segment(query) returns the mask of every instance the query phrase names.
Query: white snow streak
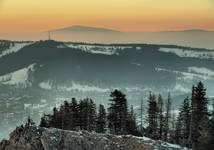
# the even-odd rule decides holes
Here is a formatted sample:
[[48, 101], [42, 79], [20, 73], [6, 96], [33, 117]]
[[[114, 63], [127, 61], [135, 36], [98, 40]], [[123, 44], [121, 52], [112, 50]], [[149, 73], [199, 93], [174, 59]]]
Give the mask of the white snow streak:
[[48, 80], [47, 82], [42, 82], [38, 85], [43, 89], [50, 90], [52, 89], [52, 82]]
[[18, 52], [19, 50], [26, 46], [32, 44], [30, 43], [15, 43], [15, 45], [10, 47], [9, 49], [3, 51], [1, 55], [0, 53], [0, 58], [4, 56], [9, 54]]
[[72, 82], [72, 86], [71, 87], [67, 87], [65, 86], [59, 87], [59, 90], [66, 91], [71, 91], [86, 92], [107, 92], [110, 90], [106, 88], [101, 88], [93, 85], [89, 86], [90, 85], [82, 85], [78, 83], [74, 82]]
[[4, 84], [14, 85], [21, 84], [26, 84], [28, 77], [28, 71], [31, 70], [33, 71], [33, 69], [35, 65], [36, 64], [33, 64], [27, 67], [16, 71], [5, 75], [4, 76], [0, 76], [0, 82], [2, 82]]
[[171, 53], [175, 54], [180, 57], [198, 58], [203, 59], [214, 59], [214, 51], [210, 50], [211, 51], [204, 51], [194, 50], [190, 50], [175, 48], [160, 48], [159, 50], [160, 52]]
[[132, 48], [133, 47], [125, 46], [111, 46], [105, 45], [101, 46], [97, 45], [89, 45], [85, 44], [87, 45], [83, 44], [81, 45], [80, 43], [79, 45], [73, 44], [68, 44], [67, 46], [71, 48], [80, 49], [80, 50], [95, 54], [113, 55], [118, 55], [117, 50], [123, 50], [128, 48]]
[[186, 72], [182, 72], [173, 70], [170, 70], [162, 68], [155, 68], [156, 71], [159, 71], [172, 72], [179, 75], [179, 74], [182, 75], [184, 80], [193, 80], [195, 78], [199, 78], [205, 80], [209, 79], [213, 79], [214, 78], [210, 76], [206, 76], [201, 74]]
[[190, 89], [186, 87], [183, 86], [183, 85], [176, 83], [175, 88], [174, 86], [174, 91], [178, 91], [186, 93], [190, 92]]
[[189, 67], [188, 70], [190, 72], [201, 74], [207, 76], [214, 76], [214, 71], [204, 67]]

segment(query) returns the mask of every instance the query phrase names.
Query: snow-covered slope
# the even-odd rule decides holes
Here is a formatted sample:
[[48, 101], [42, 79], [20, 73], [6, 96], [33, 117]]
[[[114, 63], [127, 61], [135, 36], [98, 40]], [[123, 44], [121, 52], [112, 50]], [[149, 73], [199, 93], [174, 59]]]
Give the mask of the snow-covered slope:
[[19, 50], [28, 45], [33, 44], [31, 43], [15, 43], [15, 44], [10, 46], [10, 48], [5, 50], [0, 54], [0, 58], [6, 55], [10, 55], [9, 54], [18, 52]]
[[21, 85], [25, 86], [27, 84], [28, 76], [30, 71], [34, 71], [34, 68], [35, 64], [32, 64], [28, 66], [29, 67], [23, 68], [21, 69], [5, 75], [1, 76], [0, 77], [0, 81], [2, 84], [17, 85]]

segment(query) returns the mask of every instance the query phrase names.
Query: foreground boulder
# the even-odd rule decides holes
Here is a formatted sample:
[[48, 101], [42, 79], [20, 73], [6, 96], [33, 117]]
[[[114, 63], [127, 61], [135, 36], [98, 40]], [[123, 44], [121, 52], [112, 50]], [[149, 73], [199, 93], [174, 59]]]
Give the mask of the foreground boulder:
[[35, 126], [24, 126], [26, 127], [21, 126], [16, 128], [10, 135], [10, 140], [3, 140], [0, 144], [0, 150], [151, 150], [155, 149], [162, 150], [177, 150], [181, 149], [179, 146], [167, 144], [160, 141], [156, 141], [143, 137], [144, 138], [139, 138], [131, 136], [117, 136], [108, 134], [104, 134], [90, 133], [86, 131], [78, 131], [80, 132], [72, 131], [68, 131], [57, 129], [53, 129], [39, 128]]

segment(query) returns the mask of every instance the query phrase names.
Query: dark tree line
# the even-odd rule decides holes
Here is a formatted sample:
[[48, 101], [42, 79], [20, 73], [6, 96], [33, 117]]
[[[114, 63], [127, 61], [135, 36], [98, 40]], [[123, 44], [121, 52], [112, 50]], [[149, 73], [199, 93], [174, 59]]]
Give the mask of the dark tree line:
[[171, 111], [171, 106], [172, 104], [170, 94], [169, 94], [165, 105], [162, 97], [159, 93], [158, 97], [150, 92], [148, 99], [148, 107], [147, 112], [148, 118], [148, 126], [145, 130], [145, 135], [153, 139], [166, 141], [171, 142], [171, 138], [170, 137], [172, 134], [170, 129], [171, 121], [171, 116], [172, 118]]
[[[179, 113], [174, 121], [171, 108], [172, 102], [171, 98], [169, 93], [169, 95], [165, 105], [165, 110], [164, 107], [162, 96], [160, 94], [157, 99], [154, 94], [150, 93], [148, 100], [148, 107], [147, 111], [148, 115], [148, 126], [145, 130], [145, 135], [151, 138], [165, 141], [178, 144], [184, 147], [191, 148], [195, 150], [201, 150], [214, 149], [214, 110], [211, 112], [208, 111], [208, 99], [206, 96], [206, 90], [202, 82], [199, 82], [197, 85], [192, 87], [192, 93], [191, 98], [187, 97], [184, 100], [179, 109]], [[214, 103], [212, 107], [214, 108]]]
[[192, 92], [191, 103], [188, 97], [184, 100], [182, 105], [180, 109], [179, 116], [177, 117], [176, 134], [177, 136], [175, 137], [176, 141], [176, 143], [186, 147], [192, 148], [195, 150], [206, 150], [209, 148], [213, 149], [214, 148], [212, 142], [211, 142], [213, 138], [213, 132], [211, 132], [214, 124], [212, 124], [213, 116], [210, 116], [210, 114], [208, 111], [208, 100], [206, 96], [206, 90], [202, 82], [199, 82], [197, 85], [192, 87]]
[[54, 107], [52, 115], [48, 114], [44, 114], [41, 119], [40, 126], [43, 127], [47, 127], [47, 128], [51, 127], [68, 130], [80, 130], [95, 131], [99, 133], [104, 133], [108, 130], [113, 134], [132, 134], [137, 135], [137, 127], [135, 114], [132, 106], [129, 112], [128, 107], [126, 96], [119, 90], [116, 90], [111, 93], [110, 105], [108, 109], [108, 114], [103, 104], [99, 104], [98, 111], [96, 105], [92, 100], [87, 98], [78, 102], [74, 97], [71, 102], [65, 101], [63, 105], [61, 105], [59, 109], [55, 108]]
[[0, 40], [0, 55], [2, 52], [3, 51], [10, 48], [10, 47], [15, 45], [14, 42], [2, 40]]
[[[140, 115], [141, 120], [139, 126], [137, 123], [133, 105], [129, 110], [127, 102], [126, 95], [118, 90], [111, 92], [108, 108], [105, 109], [104, 105], [100, 104], [97, 112], [97, 107], [93, 101], [87, 98], [78, 102], [74, 97], [71, 102], [64, 101], [66, 102], [58, 108], [53, 108], [53, 114], [44, 115], [41, 119], [40, 127], [51, 127], [69, 130], [81, 130], [94, 131], [100, 133], [108, 133], [120, 135], [121, 134], [130, 134], [140, 136], [146, 136], [156, 140], [161, 140], [172, 143], [175, 143], [184, 147], [191, 148], [195, 150], [201, 150], [214, 149], [214, 108], [211, 113], [208, 110], [208, 99], [206, 96], [206, 89], [201, 81], [197, 85], [192, 87], [192, 94], [190, 98], [186, 97], [183, 101], [175, 118], [175, 114], [172, 110], [172, 99], [169, 93], [165, 101], [160, 94], [157, 96], [151, 92], [150, 93], [148, 99], [147, 113], [143, 113], [143, 102], [141, 102], [141, 111]], [[142, 121], [142, 115], [146, 115], [147, 119]], [[147, 127], [143, 126], [148, 123]], [[214, 107], [214, 101], [213, 103], [213, 109]]]

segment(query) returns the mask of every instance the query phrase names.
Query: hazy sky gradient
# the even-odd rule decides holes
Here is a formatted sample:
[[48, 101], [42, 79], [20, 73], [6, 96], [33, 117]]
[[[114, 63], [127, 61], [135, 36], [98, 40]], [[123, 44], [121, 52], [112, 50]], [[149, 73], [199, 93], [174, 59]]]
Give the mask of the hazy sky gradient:
[[111, 28], [124, 31], [151, 31], [174, 30], [178, 30], [194, 28], [201, 28], [209, 30], [214, 30], [214, 4], [213, 0], [0, 0], [0, 32], [18, 32], [45, 31], [51, 29], [75, 25], [81, 25], [105, 27]]

